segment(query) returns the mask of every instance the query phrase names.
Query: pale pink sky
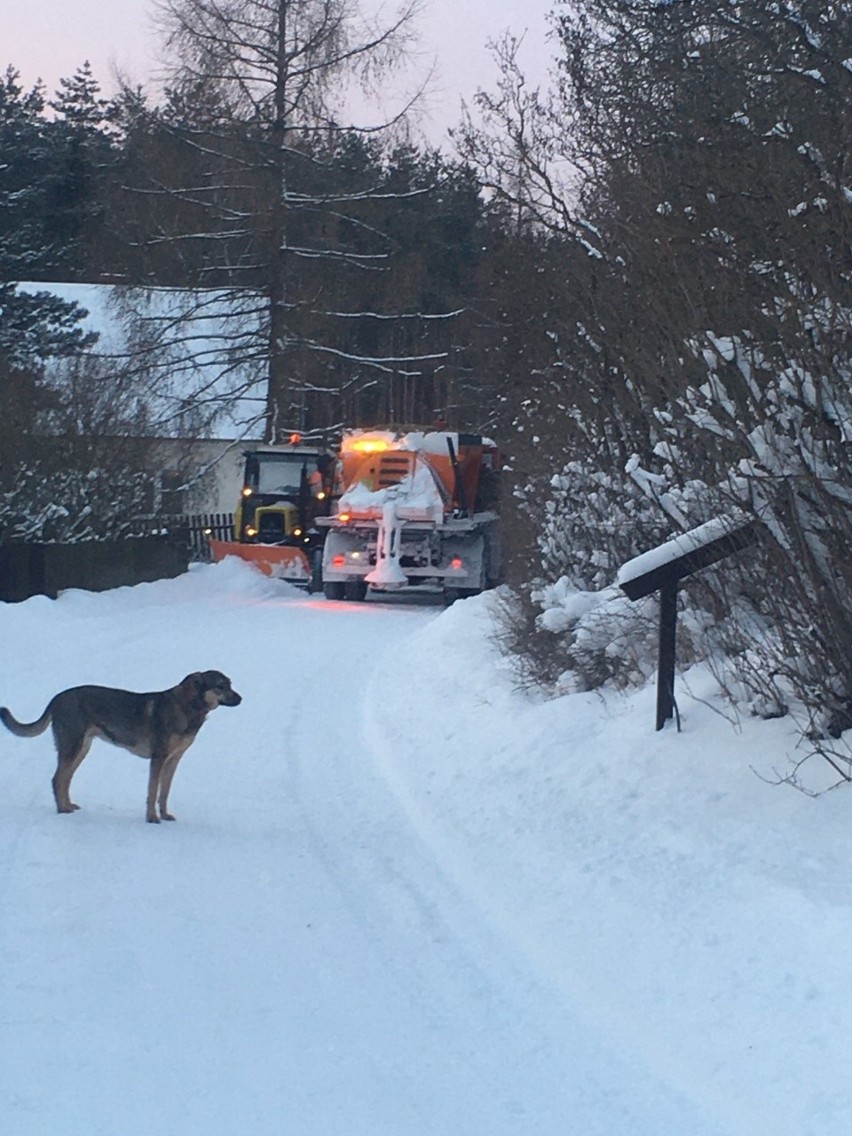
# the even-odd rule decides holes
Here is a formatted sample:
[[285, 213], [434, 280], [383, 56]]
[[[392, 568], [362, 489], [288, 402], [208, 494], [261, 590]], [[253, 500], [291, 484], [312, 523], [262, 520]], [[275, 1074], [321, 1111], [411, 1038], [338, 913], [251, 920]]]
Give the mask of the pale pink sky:
[[[0, 0], [0, 69], [13, 64], [27, 88], [42, 77], [52, 95], [61, 77], [69, 77], [88, 59], [105, 95], [114, 90], [113, 75], [116, 66], [134, 82], [148, 85], [157, 72], [157, 41], [153, 27], [151, 0]], [[520, 59], [530, 80], [539, 83], [545, 81], [553, 50], [546, 40], [546, 15], [554, 6], [553, 0], [426, 0], [420, 23], [422, 59], [436, 58], [438, 73], [428, 104], [431, 119], [424, 126], [433, 142], [440, 142], [447, 127], [458, 123], [460, 98], [469, 102], [477, 87], [493, 87], [496, 69], [484, 44], [507, 29], [526, 34]]]

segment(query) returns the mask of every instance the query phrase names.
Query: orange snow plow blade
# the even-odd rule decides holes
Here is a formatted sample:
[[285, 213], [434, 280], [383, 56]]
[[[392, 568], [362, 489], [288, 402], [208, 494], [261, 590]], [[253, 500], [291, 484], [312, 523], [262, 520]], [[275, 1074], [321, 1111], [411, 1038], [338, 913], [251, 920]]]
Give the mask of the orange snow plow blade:
[[298, 584], [309, 584], [311, 577], [311, 566], [305, 553], [300, 547], [253, 544], [247, 544], [210, 539], [209, 543], [214, 561], [219, 562], [229, 556], [234, 556], [256, 566], [264, 575]]

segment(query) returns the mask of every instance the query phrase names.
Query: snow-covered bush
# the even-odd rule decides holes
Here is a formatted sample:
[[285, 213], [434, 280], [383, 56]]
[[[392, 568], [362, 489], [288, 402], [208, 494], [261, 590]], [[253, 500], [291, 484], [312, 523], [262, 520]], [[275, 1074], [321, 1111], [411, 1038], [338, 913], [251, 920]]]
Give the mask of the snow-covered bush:
[[59, 469], [51, 471], [36, 465], [20, 468], [11, 486], [0, 494], [0, 538], [6, 540], [70, 543], [94, 539], [114, 539], [129, 535], [139, 535], [141, 519], [150, 508], [150, 479], [143, 474], [123, 468], [103, 469]]
[[545, 501], [539, 540], [541, 560], [546, 577], [553, 579], [565, 577], [581, 590], [600, 589], [610, 584], [622, 563], [642, 550], [642, 542], [654, 544], [665, 538], [671, 526], [636, 483], [622, 471], [591, 467], [587, 459], [569, 461], [550, 481], [549, 495]]
[[757, 546], [680, 588], [679, 663], [712, 656], [725, 686], [742, 707], [770, 717], [795, 704], [814, 740], [836, 736], [852, 724], [852, 676], [849, 665], [852, 619], [848, 600], [852, 592], [852, 490], [850, 381], [841, 367], [832, 381], [792, 362], [779, 372], [747, 335], [723, 338], [710, 334], [693, 350], [706, 369], [706, 382], [686, 388], [667, 409], [649, 416], [645, 464], [632, 455], [623, 470], [593, 467], [591, 455], [568, 462], [551, 481], [549, 498], [542, 509], [541, 562], [550, 583], [530, 590], [527, 627], [551, 638], [553, 655], [545, 676], [560, 689], [643, 681], [656, 655], [651, 610], [630, 604], [610, 587], [621, 562], [673, 535], [735, 509], [760, 522]]
[[835, 308], [827, 318], [818, 308], [797, 317], [802, 329], [797, 356], [788, 343], [784, 364], [749, 332], [724, 337], [707, 334], [702, 345], [692, 344], [707, 368], [707, 382], [686, 390], [679, 401], [680, 419], [689, 421], [716, 451], [718, 486], [728, 499], [760, 521], [763, 535], [755, 558], [740, 575], [738, 588], [767, 624], [768, 632], [755, 643], [760, 665], [744, 667], [743, 681], [750, 690], [769, 691], [771, 701], [779, 706], [792, 696], [809, 709], [813, 734], [834, 734], [852, 723], [852, 670], [849, 663], [849, 646], [852, 641], [852, 564], [848, 553], [852, 541], [852, 370], [843, 354], [833, 347], [852, 334], [851, 314]]
[[634, 605], [614, 586], [593, 592], [574, 589], [565, 576], [553, 584], [531, 592], [531, 601], [542, 609], [535, 622], [539, 631], [558, 637], [564, 669], [556, 678], [555, 688], [559, 693], [595, 689], [606, 684], [622, 687], [642, 684], [653, 672], [657, 605], [653, 597]]
[[[524, 402], [541, 407], [540, 421], [523, 425], [542, 438], [558, 475], [549, 486], [543, 477], [524, 498], [539, 521], [543, 578], [604, 595], [620, 561], [734, 508], [755, 520], [756, 546], [681, 587], [681, 624], [695, 621], [694, 649], [713, 655], [736, 702], [759, 713], [802, 712], [803, 731], [845, 777], [852, 771], [829, 741], [852, 726], [852, 396], [850, 271], [849, 61], [852, 45], [848, 5], [734, 5], [704, 0], [689, 4], [626, 4], [591, 0], [579, 10], [566, 5], [557, 33], [562, 52], [559, 86], [550, 100], [528, 97], [511, 57], [503, 65], [504, 99], [486, 104], [504, 130], [496, 146], [478, 148], [497, 194], [562, 241], [565, 287], [541, 304], [554, 358], [526, 384]], [[555, 682], [568, 659], [580, 675], [614, 679], [603, 658], [581, 656], [582, 616], [561, 626], [554, 595], [541, 585], [521, 597], [515, 641], [547, 681]], [[621, 620], [612, 609], [612, 637], [621, 638]], [[593, 607], [596, 621], [609, 610], [603, 601]], [[559, 180], [565, 167], [575, 172], [570, 185]], [[690, 660], [680, 635], [680, 661]]]
[[53, 360], [50, 365], [31, 373], [10, 371], [0, 386], [0, 408], [7, 411], [0, 433], [0, 539], [67, 542], [112, 538], [139, 532], [155, 502], [151, 481], [156, 471], [155, 442], [145, 435], [147, 423], [134, 376], [113, 361], [82, 353]]

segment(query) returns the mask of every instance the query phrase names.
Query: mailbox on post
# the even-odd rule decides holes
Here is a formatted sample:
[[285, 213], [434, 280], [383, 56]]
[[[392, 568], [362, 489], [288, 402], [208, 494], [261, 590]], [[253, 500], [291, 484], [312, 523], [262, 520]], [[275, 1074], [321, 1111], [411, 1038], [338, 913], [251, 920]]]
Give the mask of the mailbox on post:
[[623, 565], [615, 582], [633, 602], [659, 590], [660, 602], [656, 729], [660, 730], [674, 715], [674, 678], [676, 642], [677, 589], [679, 581], [747, 547], [755, 541], [758, 522], [747, 518], [720, 517], [708, 522], [634, 558]]

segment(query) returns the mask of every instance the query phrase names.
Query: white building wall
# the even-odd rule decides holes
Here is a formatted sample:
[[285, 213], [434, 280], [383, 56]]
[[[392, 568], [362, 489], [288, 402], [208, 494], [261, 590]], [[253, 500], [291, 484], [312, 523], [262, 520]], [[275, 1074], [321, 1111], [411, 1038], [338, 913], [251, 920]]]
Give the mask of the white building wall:
[[192, 514], [205, 513], [232, 513], [236, 509], [243, 483], [244, 452], [253, 443], [222, 440], [184, 440], [161, 439], [157, 441], [155, 461], [158, 467], [161, 489], [169, 496], [169, 490], [179, 485], [184, 487], [178, 508], [172, 509], [162, 501], [157, 504], [160, 511]]

